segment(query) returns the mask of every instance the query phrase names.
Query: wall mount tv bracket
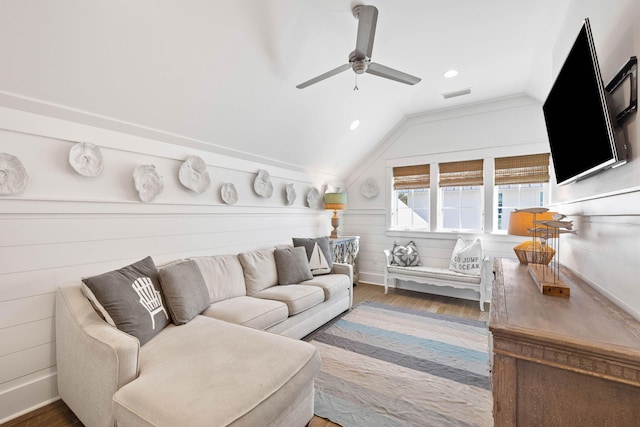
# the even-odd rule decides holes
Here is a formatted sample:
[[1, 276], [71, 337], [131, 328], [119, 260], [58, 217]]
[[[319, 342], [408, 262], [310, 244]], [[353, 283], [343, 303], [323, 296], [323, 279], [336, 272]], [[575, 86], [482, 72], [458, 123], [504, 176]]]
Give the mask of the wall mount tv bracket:
[[620, 126], [628, 119], [630, 114], [637, 111], [637, 56], [632, 56], [623, 67], [622, 67], [605, 88], [608, 93], [613, 94], [626, 79], [630, 79], [630, 95], [629, 104], [621, 111], [617, 113], [616, 118]]

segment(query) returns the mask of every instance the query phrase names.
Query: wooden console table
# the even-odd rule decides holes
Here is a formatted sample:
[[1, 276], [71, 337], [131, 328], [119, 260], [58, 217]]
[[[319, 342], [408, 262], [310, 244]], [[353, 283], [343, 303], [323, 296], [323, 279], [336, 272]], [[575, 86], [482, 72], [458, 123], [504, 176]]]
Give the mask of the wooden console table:
[[359, 265], [358, 261], [359, 245], [359, 236], [341, 236], [337, 238], [329, 238], [330, 248], [333, 255], [333, 262], [344, 263], [352, 265], [353, 269], [353, 278], [354, 284], [357, 284], [359, 279]]
[[570, 298], [565, 298], [543, 295], [532, 280], [525, 265], [511, 259], [495, 259], [494, 266], [496, 275], [491, 302], [489, 326], [492, 337], [492, 351], [493, 355], [492, 382], [495, 426], [625, 426], [640, 425], [640, 324], [568, 270], [561, 268], [562, 278], [571, 289]]

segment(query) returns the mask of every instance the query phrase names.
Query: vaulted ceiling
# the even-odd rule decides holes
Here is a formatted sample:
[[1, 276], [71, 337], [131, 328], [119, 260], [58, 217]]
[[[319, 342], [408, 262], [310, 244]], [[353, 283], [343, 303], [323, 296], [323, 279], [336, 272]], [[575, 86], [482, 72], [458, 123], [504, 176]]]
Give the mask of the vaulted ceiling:
[[[0, 96], [27, 101], [75, 114], [77, 120], [90, 122], [104, 119], [122, 126], [135, 125], [130, 132], [157, 131], [178, 142], [294, 168], [323, 172], [343, 178], [406, 116], [521, 93], [543, 100], [551, 83], [551, 50], [569, 0], [514, 1], [510, 0], [375, 0], [378, 16], [372, 60], [422, 78], [420, 83], [410, 86], [368, 74], [359, 75], [355, 92], [356, 76], [350, 69], [305, 89], [296, 89], [296, 85], [348, 62], [348, 54], [354, 49], [358, 22], [351, 13], [352, 6], [361, 3], [344, 0], [120, 0], [98, 1], [60, 0], [0, 1]], [[471, 94], [445, 99], [442, 94], [470, 88]], [[445, 80], [443, 73], [451, 67], [460, 71], [457, 77]], [[361, 125], [351, 132], [350, 124], [357, 119]]]

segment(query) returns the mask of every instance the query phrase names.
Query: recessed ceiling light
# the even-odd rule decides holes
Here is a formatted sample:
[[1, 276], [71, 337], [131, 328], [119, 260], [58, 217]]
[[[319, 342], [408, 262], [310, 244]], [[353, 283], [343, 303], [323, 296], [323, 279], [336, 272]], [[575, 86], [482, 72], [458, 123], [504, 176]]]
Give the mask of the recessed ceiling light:
[[354, 130], [360, 125], [360, 121], [358, 120], [354, 120], [350, 126], [350, 130]]
[[446, 78], [452, 78], [458, 75], [459, 73], [457, 70], [453, 69], [449, 69], [442, 75]]

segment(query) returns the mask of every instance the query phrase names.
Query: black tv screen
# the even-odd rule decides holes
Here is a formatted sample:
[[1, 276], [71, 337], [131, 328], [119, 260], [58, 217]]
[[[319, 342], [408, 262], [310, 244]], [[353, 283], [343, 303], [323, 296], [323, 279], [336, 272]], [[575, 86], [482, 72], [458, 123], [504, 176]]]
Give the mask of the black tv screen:
[[606, 91], [602, 79], [592, 37], [589, 20], [585, 19], [578, 35], [543, 105], [543, 110], [557, 184], [562, 185], [581, 179], [608, 168], [619, 166], [626, 162], [626, 145], [622, 131], [618, 126], [610, 104], [609, 95]]

